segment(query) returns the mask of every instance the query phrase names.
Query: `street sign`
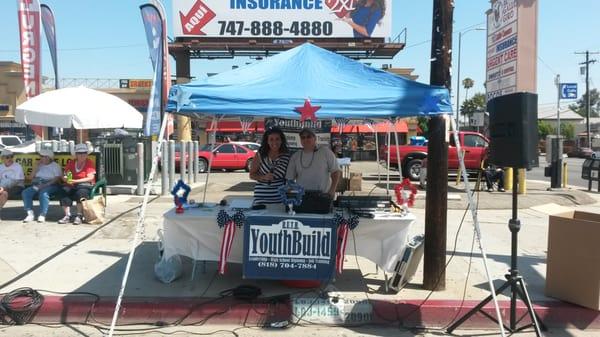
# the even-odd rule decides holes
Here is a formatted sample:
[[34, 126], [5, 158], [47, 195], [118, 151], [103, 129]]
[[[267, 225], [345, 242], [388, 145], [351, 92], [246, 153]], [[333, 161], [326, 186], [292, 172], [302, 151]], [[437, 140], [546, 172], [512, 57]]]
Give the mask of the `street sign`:
[[479, 127], [483, 127], [484, 125], [484, 113], [482, 112], [475, 112], [477, 113], [473, 113], [471, 117], [469, 119], [469, 124], [470, 126]]
[[577, 99], [577, 83], [561, 83], [560, 86], [560, 98], [563, 99]]

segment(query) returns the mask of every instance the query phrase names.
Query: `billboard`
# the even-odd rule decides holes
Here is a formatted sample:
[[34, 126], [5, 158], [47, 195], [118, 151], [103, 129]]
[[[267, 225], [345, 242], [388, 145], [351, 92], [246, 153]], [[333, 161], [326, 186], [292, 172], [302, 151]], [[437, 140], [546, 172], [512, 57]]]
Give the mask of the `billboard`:
[[486, 84], [487, 100], [519, 91], [535, 92], [537, 52], [537, 0], [528, 0], [526, 5], [523, 0], [492, 0], [491, 9], [487, 11], [487, 25]]
[[392, 0], [375, 0], [369, 7], [364, 0], [173, 0], [173, 30], [176, 37], [189, 37], [196, 36], [229, 38], [234, 37], [256, 38], [285, 37], [289, 38], [300, 37], [327, 38], [390, 38], [392, 23]]

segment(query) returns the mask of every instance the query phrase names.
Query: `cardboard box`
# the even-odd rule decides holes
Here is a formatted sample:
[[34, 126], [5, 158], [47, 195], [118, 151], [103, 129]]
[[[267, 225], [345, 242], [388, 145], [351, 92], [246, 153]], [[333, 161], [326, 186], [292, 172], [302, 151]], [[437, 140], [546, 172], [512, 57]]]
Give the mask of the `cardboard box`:
[[362, 185], [362, 173], [352, 172], [351, 171], [350, 176], [348, 191], [361, 191]]
[[596, 310], [600, 310], [600, 214], [574, 211], [549, 216], [548, 250], [547, 255], [546, 288], [546, 295], [552, 297]]

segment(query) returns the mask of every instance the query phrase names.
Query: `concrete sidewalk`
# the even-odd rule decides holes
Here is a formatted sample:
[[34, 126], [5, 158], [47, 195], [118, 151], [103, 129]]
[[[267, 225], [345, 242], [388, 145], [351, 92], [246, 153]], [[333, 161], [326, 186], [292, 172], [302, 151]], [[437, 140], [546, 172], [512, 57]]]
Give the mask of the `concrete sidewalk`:
[[[444, 290], [432, 292], [421, 289], [422, 264], [409, 285], [397, 294], [384, 293], [384, 274], [370, 261], [352, 256], [353, 247], [348, 247], [344, 273], [326, 288], [314, 290], [290, 289], [275, 281], [258, 281], [242, 280], [241, 265], [233, 265], [225, 276], [217, 276], [215, 262], [198, 263], [195, 279], [191, 280], [192, 262], [184, 258], [184, 274], [172, 284], [162, 284], [153, 276], [153, 267], [158, 257], [157, 230], [162, 226], [162, 214], [173, 206], [171, 197], [157, 197], [148, 205], [142, 243], [137, 248], [127, 288], [120, 323], [188, 323], [201, 321], [206, 323], [267, 325], [283, 321], [341, 325], [372, 323], [412, 326], [443, 327], [475, 305], [489, 294], [482, 258], [476, 242], [473, 246], [473, 227], [470, 214], [465, 215], [466, 196], [452, 180], [449, 184], [449, 196], [446, 285]], [[2, 213], [0, 240], [0, 293], [6, 293], [23, 286], [38, 289], [47, 299], [35, 318], [35, 322], [110, 322], [134, 233], [141, 196], [109, 196], [107, 212], [110, 220], [103, 225], [60, 225], [55, 222], [60, 216], [58, 207], [53, 207], [46, 224], [20, 222], [25, 215], [19, 201], [9, 201]], [[519, 269], [526, 282], [537, 312], [548, 327], [600, 328], [600, 313], [557, 301], [544, 295], [546, 264], [548, 214], [562, 207], [600, 213], [600, 194], [573, 189], [547, 192], [545, 182], [528, 182], [528, 194], [519, 196], [519, 218], [523, 224], [519, 237]], [[481, 192], [476, 197], [479, 201], [479, 217], [483, 246], [488, 256], [488, 265], [496, 287], [502, 282], [510, 262], [510, 233], [507, 226], [510, 215], [511, 193]], [[227, 195], [250, 195], [253, 185], [246, 173], [213, 173], [207, 189], [207, 200], [218, 201]], [[378, 181], [376, 163], [352, 163], [352, 171], [363, 172], [363, 193], [385, 193], [385, 187]], [[242, 284], [254, 284], [262, 289], [262, 298], [251, 303], [220, 297], [220, 292]], [[421, 190], [413, 211], [418, 219], [411, 229], [411, 234], [424, 233], [424, 198]], [[497, 328], [489, 319], [477, 314], [462, 327]], [[500, 296], [504, 317], [508, 317], [508, 297]], [[190, 198], [202, 200], [202, 188], [195, 188]], [[527, 316], [523, 306], [519, 305], [518, 314]], [[493, 314], [492, 305], [485, 310]]]

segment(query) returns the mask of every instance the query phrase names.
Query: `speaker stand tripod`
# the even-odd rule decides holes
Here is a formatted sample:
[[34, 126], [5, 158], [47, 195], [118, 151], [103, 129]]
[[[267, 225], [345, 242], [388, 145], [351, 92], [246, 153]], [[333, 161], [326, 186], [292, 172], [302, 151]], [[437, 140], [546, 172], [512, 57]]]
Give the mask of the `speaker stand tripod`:
[[[505, 290], [510, 289], [510, 326], [504, 326], [508, 331], [513, 333], [527, 328], [533, 326], [537, 336], [542, 337], [541, 330], [547, 330], [535, 312], [528, 292], [523, 279], [517, 268], [517, 253], [518, 235], [521, 225], [517, 217], [518, 208], [517, 205], [518, 179], [518, 168], [513, 168], [512, 207], [512, 217], [509, 221], [509, 228], [511, 232], [511, 267], [508, 274], [505, 275], [507, 280], [498, 288], [494, 291], [496, 295], [504, 292]], [[497, 323], [496, 318], [480, 310], [493, 299], [491, 294], [475, 307], [450, 326], [447, 330], [448, 334], [452, 332], [474, 314], [480, 311], [484, 315]], [[527, 308], [531, 323], [517, 328], [516, 306], [517, 296], [523, 301]]]

